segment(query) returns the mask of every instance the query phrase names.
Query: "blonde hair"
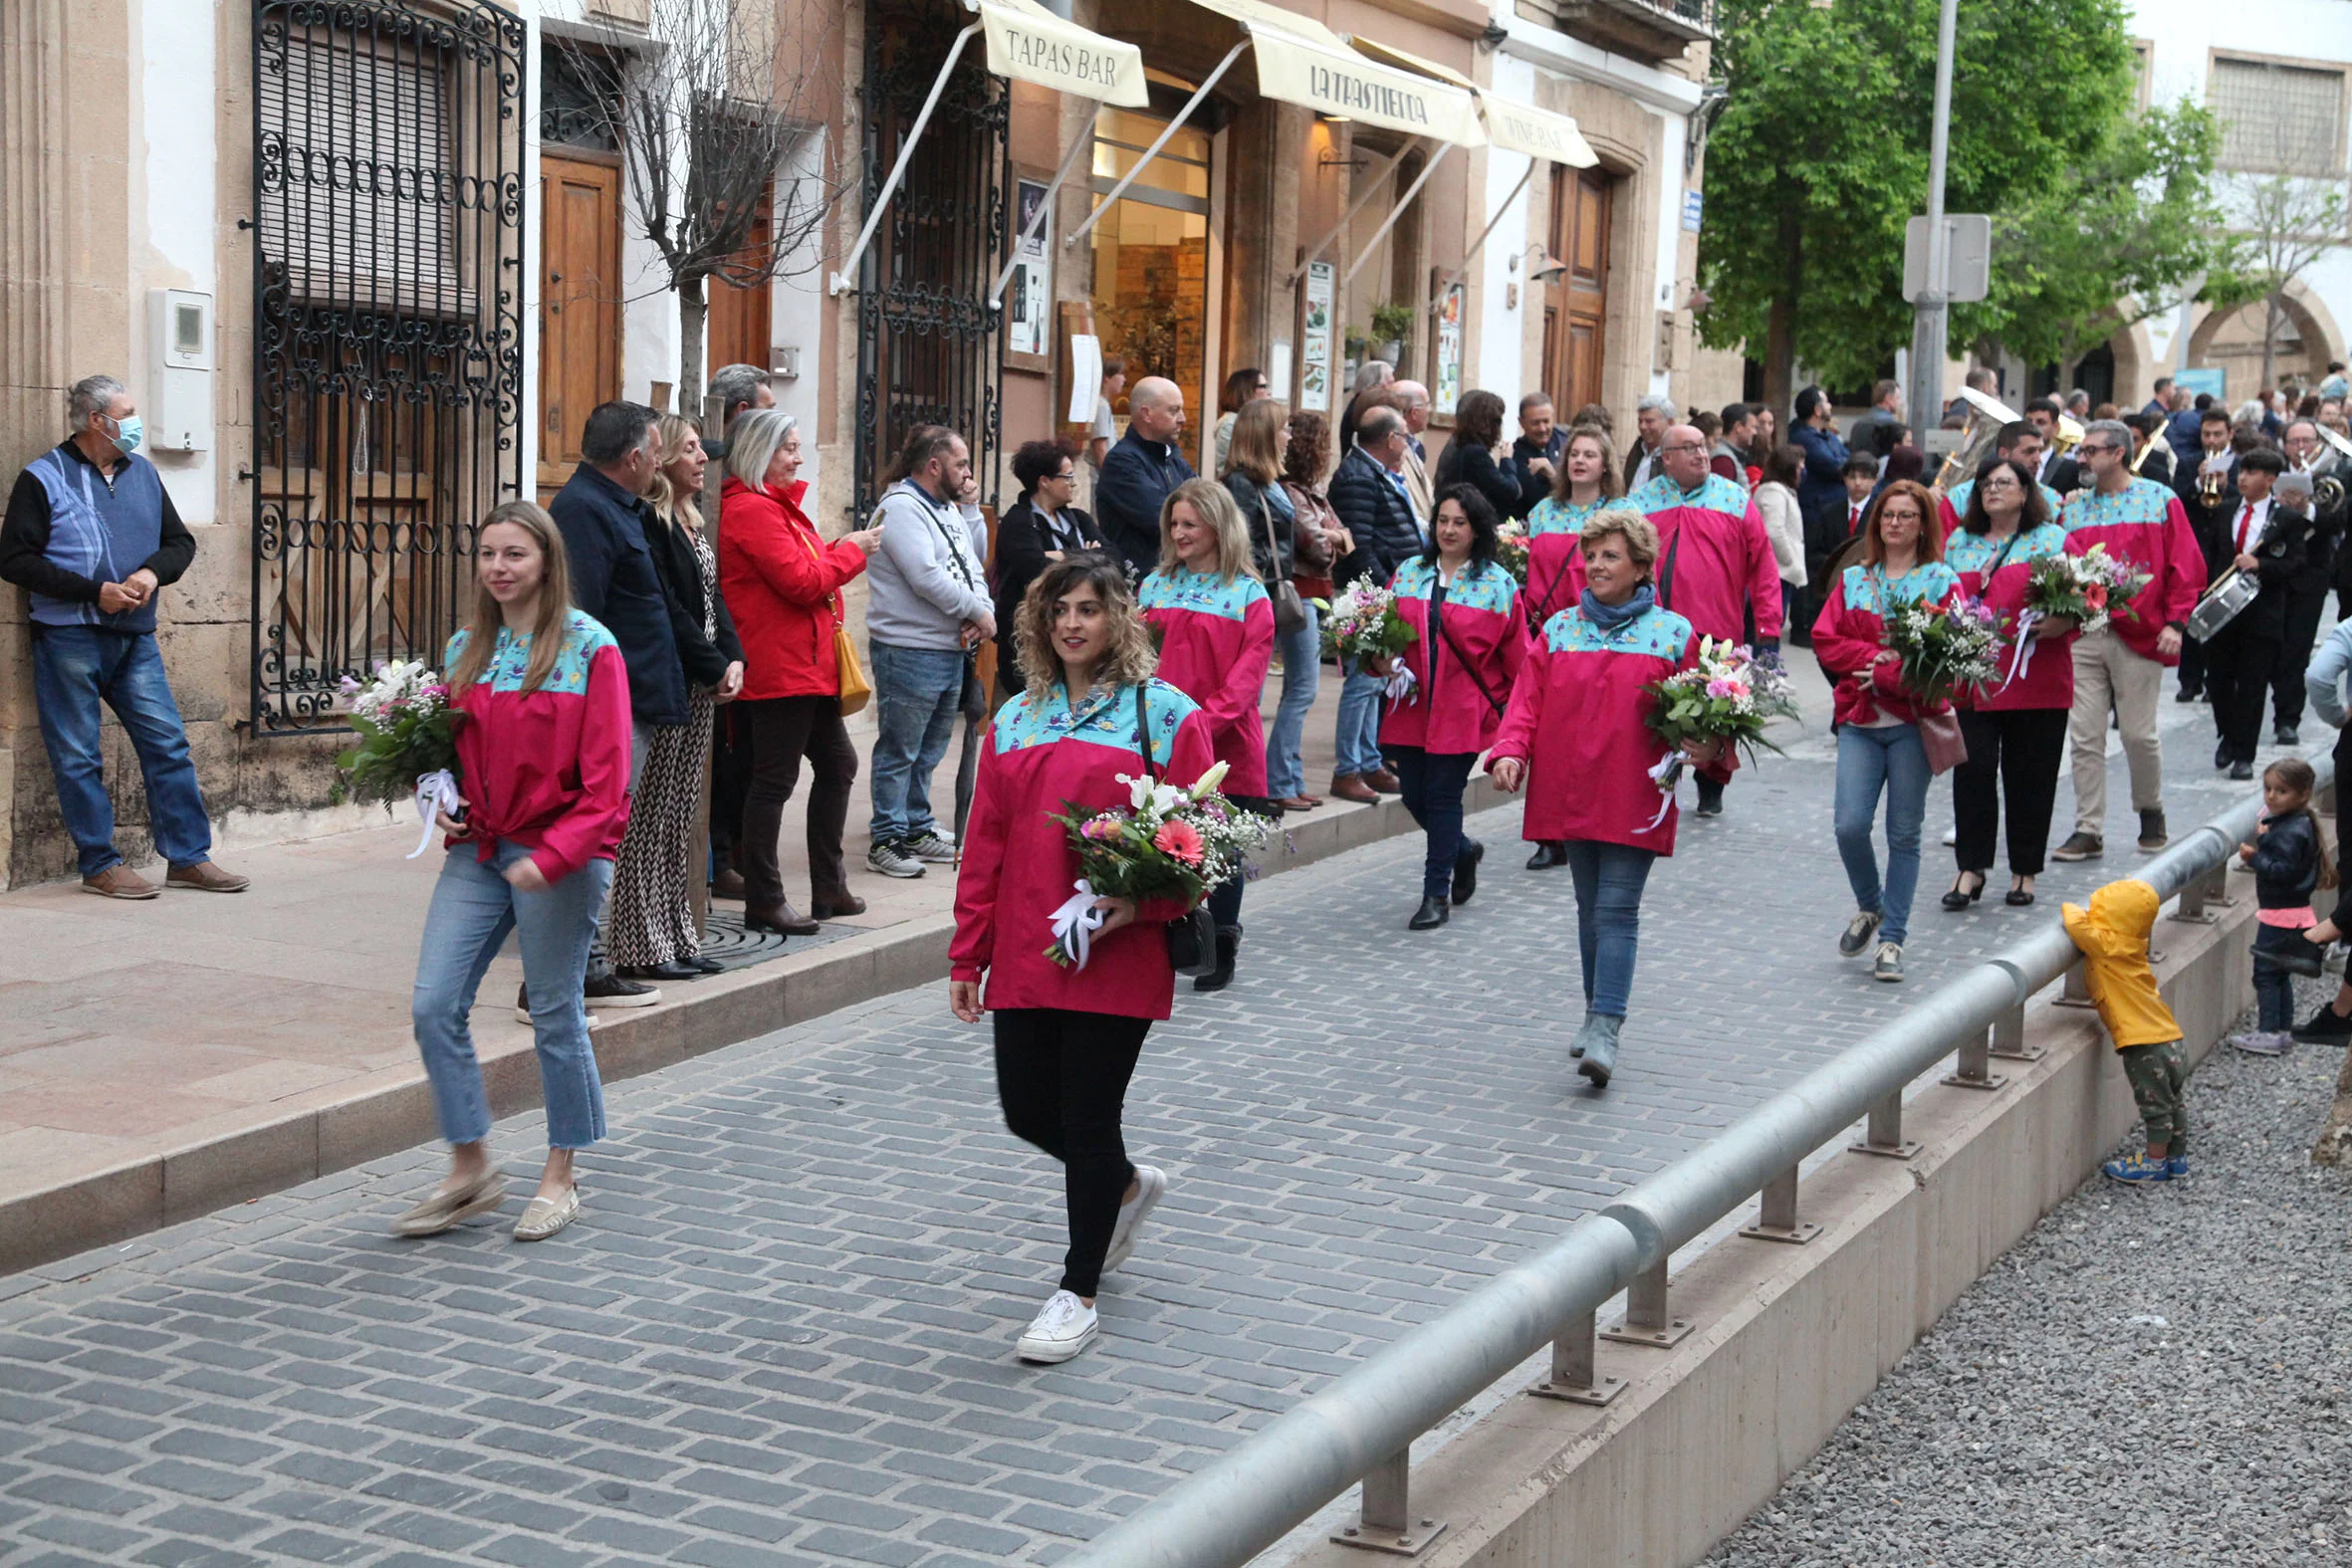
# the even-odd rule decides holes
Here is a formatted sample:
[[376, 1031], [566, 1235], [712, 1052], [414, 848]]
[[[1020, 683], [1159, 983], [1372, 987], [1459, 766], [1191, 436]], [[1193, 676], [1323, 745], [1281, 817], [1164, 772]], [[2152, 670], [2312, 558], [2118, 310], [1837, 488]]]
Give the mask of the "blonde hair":
[[1052, 634], [1055, 602], [1076, 588], [1092, 586], [1101, 600], [1110, 628], [1104, 651], [1093, 672], [1093, 683], [1132, 686], [1150, 680], [1156, 668], [1156, 653], [1151, 636], [1120, 562], [1100, 552], [1084, 550], [1048, 563], [1026, 592], [1014, 616], [1015, 652], [1034, 711], [1065, 676], [1060, 657], [1054, 647]]
[[1616, 500], [1625, 494], [1618, 450], [1608, 430], [1596, 424], [1581, 422], [1569, 427], [1556, 469], [1552, 498], [1564, 504], [1570, 503], [1572, 486], [1568, 474], [1567, 452], [1579, 438], [1596, 442], [1602, 459], [1599, 480], [1600, 499]]
[[[487, 514], [475, 532], [476, 543], [493, 526], [514, 525], [532, 534], [543, 555], [543, 570], [522, 691], [538, 691], [552, 674], [563, 647], [572, 608], [567, 558], [561, 533], [551, 516], [534, 502], [518, 500], [504, 503]], [[485, 585], [480, 585], [467, 626], [465, 646], [445, 678], [453, 694], [478, 682], [486, 672], [505, 624], [504, 610]]]
[[1286, 405], [1270, 396], [1245, 403], [1237, 415], [1229, 447], [1229, 472], [1240, 472], [1261, 486], [1274, 485], [1282, 480], [1284, 465], [1284, 432], [1290, 416]]
[[1227, 584], [1244, 575], [1257, 578], [1248, 532], [1236, 502], [1224, 486], [1214, 481], [1196, 478], [1177, 487], [1164, 502], [1160, 522], [1161, 549], [1156, 570], [1164, 574], [1183, 568], [1172, 538], [1173, 509], [1181, 502], [1189, 505], [1217, 539], [1215, 571]]
[[693, 422], [674, 414], [663, 414], [656, 425], [654, 477], [646, 496], [654, 515], [664, 526], [674, 527], [682, 520], [693, 533], [702, 533], [702, 519], [694, 497], [677, 490], [666, 472], [669, 466], [680, 459], [688, 437], [699, 438], [699, 429]]
[[1580, 548], [1592, 546], [1613, 535], [1624, 539], [1629, 558], [1647, 581], [1658, 558], [1660, 546], [1656, 529], [1645, 516], [1628, 508], [1605, 508], [1589, 518], [1579, 533]]

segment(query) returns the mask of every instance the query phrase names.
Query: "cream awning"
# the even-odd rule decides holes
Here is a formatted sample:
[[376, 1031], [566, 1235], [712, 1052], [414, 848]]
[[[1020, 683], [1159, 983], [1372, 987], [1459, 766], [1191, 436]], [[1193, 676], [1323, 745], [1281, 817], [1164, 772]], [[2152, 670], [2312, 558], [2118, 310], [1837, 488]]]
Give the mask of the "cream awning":
[[1350, 47], [1345, 39], [1309, 18], [1257, 0], [1192, 0], [1197, 5], [1240, 23], [1251, 40], [1262, 95], [1331, 115], [1464, 146], [1482, 145], [1486, 139], [1471, 94], [1465, 88], [1387, 64]]
[[969, 8], [978, 10], [986, 34], [989, 72], [1127, 109], [1147, 107], [1149, 101], [1140, 52], [1135, 44], [1105, 37], [1049, 11], [1035, 0], [964, 0]]
[[1141, 107], [1149, 103], [1139, 49], [1131, 43], [1108, 38], [1052, 14], [1034, 0], [961, 0], [979, 19], [958, 33], [890, 172], [843, 264], [829, 276], [828, 293], [838, 295], [855, 286], [856, 270], [917, 149], [932, 114], [963, 52], [976, 34], [985, 34], [989, 72], [1121, 107]]
[[1571, 117], [1503, 99], [1487, 92], [1479, 94], [1479, 103], [1492, 145], [1541, 161], [1551, 161], [1579, 167], [1592, 167], [1599, 161]]

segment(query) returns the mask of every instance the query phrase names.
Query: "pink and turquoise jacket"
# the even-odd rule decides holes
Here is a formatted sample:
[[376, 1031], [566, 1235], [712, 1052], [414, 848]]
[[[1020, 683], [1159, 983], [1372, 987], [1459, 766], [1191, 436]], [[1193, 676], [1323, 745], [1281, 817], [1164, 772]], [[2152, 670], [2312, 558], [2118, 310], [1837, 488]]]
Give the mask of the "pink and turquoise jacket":
[[2111, 558], [2130, 561], [2153, 578], [2126, 607], [2110, 610], [2110, 625], [2120, 640], [2142, 656], [2169, 665], [2178, 664], [2178, 653], [2166, 658], [2157, 652], [2157, 639], [2167, 624], [2184, 627], [2208, 584], [2205, 557], [2180, 499], [2167, 485], [2139, 477], [2115, 496], [2089, 489], [2067, 500], [2060, 521], [2069, 551], [2081, 555], [2102, 544]]
[[1179, 567], [1147, 575], [1139, 591], [1140, 608], [1161, 643], [1157, 676], [1193, 699], [1205, 713], [1216, 759], [1229, 765], [1223, 790], [1233, 796], [1264, 797], [1268, 784], [1260, 700], [1273, 655], [1274, 622], [1271, 598], [1257, 577], [1243, 573], [1231, 579]]
[[1687, 491], [1665, 476], [1656, 477], [1626, 498], [1625, 505], [1647, 517], [1658, 531], [1660, 556], [1653, 570], [1660, 605], [1684, 616], [1701, 636], [1744, 643], [1747, 613], [1752, 603], [1758, 637], [1777, 640], [1783, 616], [1780, 579], [1767, 533], [1748, 491], [1737, 483], [1712, 473], [1698, 489]]
[[1437, 630], [1432, 629], [1430, 612], [1439, 576], [1436, 565], [1418, 557], [1400, 565], [1391, 584], [1398, 612], [1417, 634], [1402, 656], [1416, 682], [1407, 699], [1388, 701], [1380, 723], [1380, 737], [1387, 744], [1416, 747], [1440, 755], [1477, 754], [1492, 744], [1525, 658], [1527, 638], [1521, 616], [1519, 585], [1502, 565], [1489, 561], [1466, 566], [1447, 589]]

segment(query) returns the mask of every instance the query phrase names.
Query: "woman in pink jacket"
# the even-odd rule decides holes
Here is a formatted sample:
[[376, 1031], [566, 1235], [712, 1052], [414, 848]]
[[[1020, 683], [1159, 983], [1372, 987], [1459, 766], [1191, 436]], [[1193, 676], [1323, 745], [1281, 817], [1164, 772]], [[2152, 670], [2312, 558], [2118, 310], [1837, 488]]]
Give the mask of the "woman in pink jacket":
[[1170, 1015], [1174, 983], [1164, 927], [1182, 908], [1104, 898], [1095, 902], [1105, 917], [1082, 968], [1062, 968], [1048, 958], [1050, 919], [1078, 882], [1078, 860], [1057, 815], [1127, 804], [1132, 781], [1151, 774], [1189, 786], [1214, 763], [1206, 712], [1175, 688], [1152, 678], [1153, 650], [1118, 561], [1105, 554], [1078, 553], [1047, 565], [1026, 594], [1015, 627], [1019, 667], [1028, 673], [1026, 691], [999, 710], [983, 746], [957, 886], [950, 986], [950, 1008], [967, 1023], [993, 1013], [998, 1086], [1009, 1130], [1064, 1164], [1069, 1242], [1060, 1284], [1017, 1343], [1023, 1359], [1053, 1364], [1078, 1355], [1099, 1331], [1095, 1302], [1100, 1275], [1126, 1259], [1144, 1218], [1166, 1190], [1165, 1173], [1128, 1161], [1120, 1126], [1124, 1095], [1151, 1022]]
[[[1226, 487], [1210, 481], [1194, 479], [1176, 488], [1162, 508], [1160, 563], [1137, 590], [1145, 619], [1159, 643], [1158, 676], [1199, 704], [1207, 719], [1217, 760], [1228, 765], [1223, 792], [1236, 805], [1273, 818], [1280, 810], [1267, 796], [1267, 761], [1260, 703], [1275, 646], [1273, 602], [1256, 573], [1246, 524]], [[1231, 985], [1238, 955], [1243, 879], [1239, 875], [1218, 887], [1208, 902], [1217, 928], [1216, 968], [1193, 982], [1196, 992], [1216, 992]]]
[[[1655, 703], [1642, 688], [1696, 664], [1697, 639], [1688, 620], [1656, 605], [1652, 577], [1658, 554], [1658, 533], [1640, 513], [1614, 508], [1591, 517], [1581, 533], [1585, 584], [1578, 604], [1553, 615], [1533, 640], [1493, 748], [1489, 774], [1507, 793], [1528, 787], [1524, 834], [1532, 840], [1564, 840], [1578, 905], [1578, 938], [1587, 1012], [1571, 1049], [1582, 1075], [1601, 1088], [1611, 1081], [1635, 964], [1641, 896], [1654, 860], [1673, 851], [1678, 809], [1650, 775], [1666, 751], [1646, 723]], [[1719, 747], [1687, 745], [1690, 761], [1702, 767], [1722, 763]]]
[[1463, 834], [1463, 796], [1473, 765], [1495, 737], [1527, 651], [1518, 583], [1496, 560], [1499, 524], [1492, 506], [1475, 485], [1448, 486], [1438, 497], [1430, 544], [1423, 554], [1400, 566], [1391, 585], [1399, 613], [1417, 634], [1401, 657], [1414, 682], [1407, 695], [1389, 700], [1381, 724], [1381, 753], [1401, 781], [1403, 801], [1428, 838], [1422, 900], [1407, 929], [1424, 931], [1448, 923], [1450, 905], [1466, 905], [1473, 896], [1485, 846]]

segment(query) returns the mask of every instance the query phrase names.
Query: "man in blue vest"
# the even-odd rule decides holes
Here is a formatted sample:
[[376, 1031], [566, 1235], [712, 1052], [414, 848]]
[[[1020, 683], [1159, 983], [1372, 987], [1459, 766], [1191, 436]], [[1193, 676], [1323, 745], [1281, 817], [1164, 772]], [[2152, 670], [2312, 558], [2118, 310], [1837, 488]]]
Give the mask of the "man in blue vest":
[[249, 884], [211, 863], [209, 823], [182, 724], [155, 641], [156, 595], [191, 564], [195, 547], [153, 465], [137, 455], [141, 424], [127, 388], [112, 377], [96, 374], [75, 384], [67, 400], [71, 436], [22, 470], [0, 525], [0, 578], [29, 589], [39, 722], [53, 768], [62, 816], [76, 843], [85, 891], [118, 899], [153, 899], [159, 890], [123, 863], [114, 844], [115, 812], [105, 784], [100, 737], [102, 702], [113, 708], [133, 745], [145, 784], [154, 846], [167, 862], [166, 886], [233, 894]]

